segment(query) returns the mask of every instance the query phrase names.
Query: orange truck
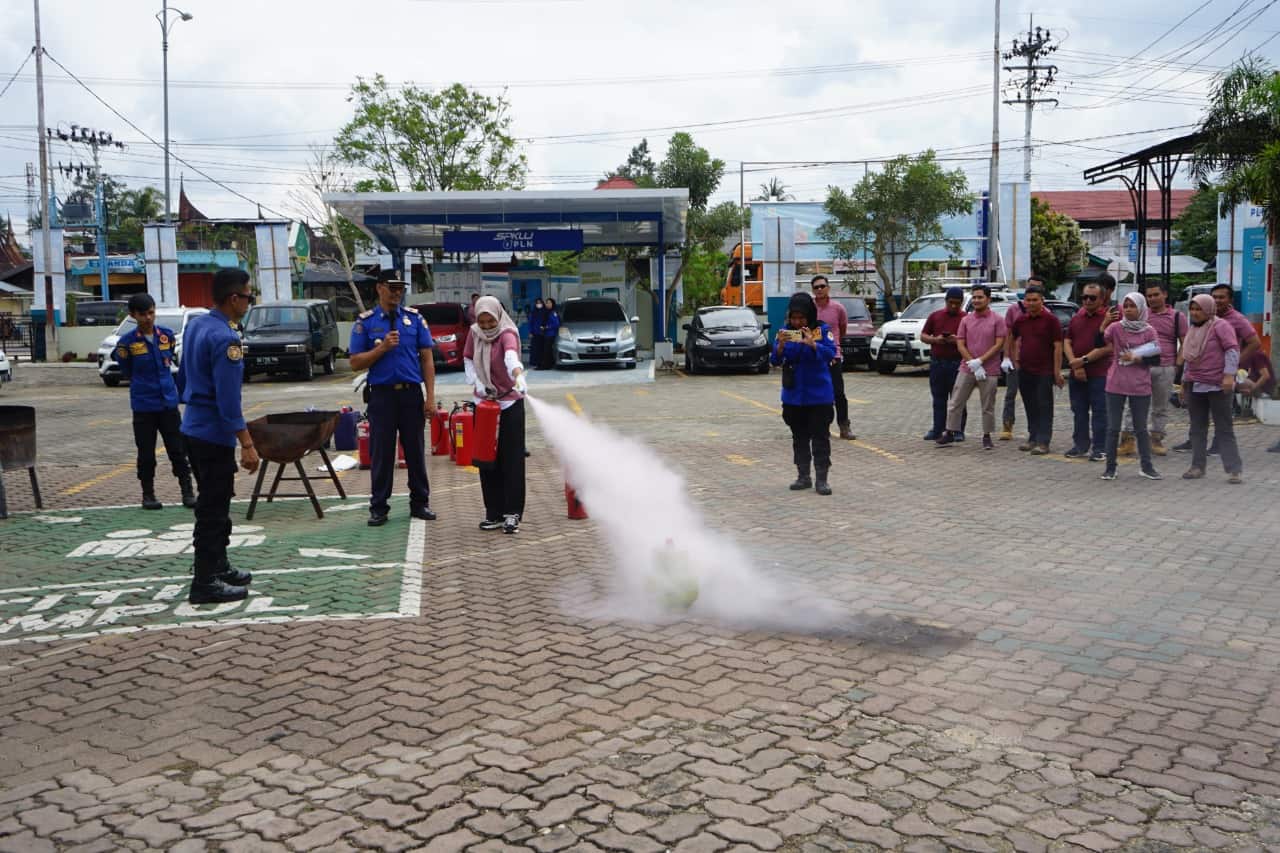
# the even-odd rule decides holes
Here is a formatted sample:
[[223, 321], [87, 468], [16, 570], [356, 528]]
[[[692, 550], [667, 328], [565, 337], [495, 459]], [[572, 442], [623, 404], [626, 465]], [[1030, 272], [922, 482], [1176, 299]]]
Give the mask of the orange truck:
[[[746, 248], [746, 305], [759, 313], [764, 311], [763, 262], [752, 260], [752, 249], [749, 244]], [[721, 292], [722, 304], [731, 305], [742, 305], [741, 278], [741, 243], [734, 247], [731, 256], [731, 261], [724, 286]]]

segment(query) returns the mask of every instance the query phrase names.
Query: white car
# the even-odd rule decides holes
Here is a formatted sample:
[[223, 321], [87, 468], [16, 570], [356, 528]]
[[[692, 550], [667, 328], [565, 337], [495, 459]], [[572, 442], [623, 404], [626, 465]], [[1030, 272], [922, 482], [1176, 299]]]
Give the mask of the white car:
[[6, 383], [12, 381], [13, 377], [13, 363], [1, 348], [0, 351], [0, 383]]
[[[927, 319], [930, 314], [945, 307], [945, 293], [924, 294], [915, 300], [893, 320], [886, 321], [871, 338], [871, 361], [876, 370], [883, 374], [892, 373], [898, 365], [924, 366], [930, 363], [930, 346], [920, 341], [920, 334]], [[1001, 314], [1017, 298], [1015, 293], [992, 287], [992, 308]], [[970, 295], [966, 292], [962, 311], [970, 311]]]
[[[100, 345], [97, 355], [100, 376], [105, 385], [112, 387], [119, 385], [123, 378], [118, 364], [115, 360], [115, 347], [121, 337], [136, 328], [136, 322], [130, 317], [126, 317], [109, 336], [104, 339]], [[157, 326], [171, 329], [175, 334], [173, 371], [176, 372], [181, 359], [183, 333], [187, 325], [193, 317], [208, 313], [208, 309], [180, 307], [157, 309], [155, 322]]]

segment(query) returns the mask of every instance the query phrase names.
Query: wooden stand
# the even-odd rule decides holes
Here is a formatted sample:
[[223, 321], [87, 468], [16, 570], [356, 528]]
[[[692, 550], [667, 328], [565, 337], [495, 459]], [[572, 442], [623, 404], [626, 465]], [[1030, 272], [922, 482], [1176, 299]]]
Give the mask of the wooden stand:
[[[278, 497], [305, 497], [309, 498], [317, 517], [322, 519], [324, 514], [301, 460], [290, 463], [275, 463], [278, 467], [269, 491], [265, 496], [266, 502], [271, 502]], [[245, 520], [253, 520], [258, 499], [263, 496], [263, 485], [271, 462], [264, 459], [260, 468]], [[323, 460], [328, 473], [328, 479], [334, 484], [341, 499], [346, 499], [345, 491], [324, 449], [319, 447], [318, 452]], [[278, 488], [282, 482], [302, 482], [306, 493], [279, 493]], [[284, 477], [287, 464], [292, 464], [298, 472], [298, 477]]]
[[[27, 470], [34, 498], [34, 502], [37, 509], [43, 509], [43, 505], [35, 467], [31, 466]], [[0, 519], [8, 519], [7, 502], [7, 498], [3, 478], [3, 469], [0, 469]]]

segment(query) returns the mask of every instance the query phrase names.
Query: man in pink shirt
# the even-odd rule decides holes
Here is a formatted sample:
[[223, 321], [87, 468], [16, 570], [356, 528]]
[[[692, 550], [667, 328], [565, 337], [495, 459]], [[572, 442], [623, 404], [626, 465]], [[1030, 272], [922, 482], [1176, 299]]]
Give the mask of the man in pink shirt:
[[844, 391], [843, 362], [840, 341], [845, 334], [848, 323], [847, 311], [840, 303], [830, 298], [830, 287], [828, 279], [822, 275], [816, 275], [811, 281], [811, 287], [820, 323], [825, 323], [834, 335], [836, 350], [835, 358], [830, 367], [830, 371], [834, 394], [836, 417], [841, 439], [853, 441], [857, 438], [851, 431], [847, 398]]
[[991, 291], [989, 285], [979, 284], [972, 287], [971, 300], [973, 311], [962, 319], [956, 337], [957, 345], [961, 355], [959, 373], [948, 405], [946, 430], [937, 441], [938, 446], [944, 447], [954, 443], [956, 431], [961, 429], [963, 416], [970, 396], [975, 386], [979, 389], [982, 411], [983, 434], [982, 445], [984, 450], [994, 450], [991, 434], [995, 428], [995, 407], [1001, 358], [1006, 336], [1004, 319], [990, 309]]

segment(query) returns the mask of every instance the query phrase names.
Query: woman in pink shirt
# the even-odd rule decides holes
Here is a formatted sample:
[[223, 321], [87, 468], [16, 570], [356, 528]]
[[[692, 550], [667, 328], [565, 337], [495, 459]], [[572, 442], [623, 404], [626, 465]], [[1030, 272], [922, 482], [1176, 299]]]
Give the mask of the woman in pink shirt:
[[1193, 297], [1189, 309], [1191, 325], [1177, 363], [1182, 370], [1182, 391], [1191, 421], [1190, 433], [1193, 456], [1192, 465], [1183, 475], [1184, 480], [1204, 478], [1207, 456], [1207, 439], [1209, 419], [1213, 420], [1217, 445], [1230, 483], [1241, 484], [1243, 466], [1233, 429], [1232, 414], [1235, 375], [1239, 362], [1239, 344], [1230, 323], [1216, 316], [1213, 298], [1206, 293]]
[[1103, 332], [1104, 346], [1087, 354], [1086, 358], [1091, 361], [1095, 355], [1117, 355], [1112, 359], [1106, 378], [1105, 388], [1107, 407], [1106, 467], [1101, 479], [1114, 481], [1117, 477], [1116, 461], [1120, 434], [1127, 402], [1132, 415], [1133, 429], [1139, 451], [1141, 476], [1153, 480], [1163, 479], [1152, 463], [1152, 451], [1148, 423], [1152, 391], [1151, 366], [1159, 366], [1161, 352], [1156, 331], [1148, 322], [1148, 310], [1144, 296], [1135, 292], [1125, 296], [1122, 305], [1122, 321], [1107, 326]]

